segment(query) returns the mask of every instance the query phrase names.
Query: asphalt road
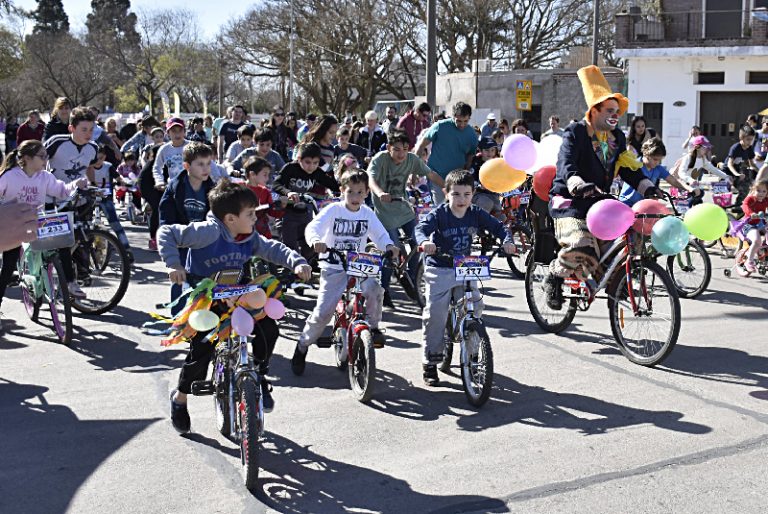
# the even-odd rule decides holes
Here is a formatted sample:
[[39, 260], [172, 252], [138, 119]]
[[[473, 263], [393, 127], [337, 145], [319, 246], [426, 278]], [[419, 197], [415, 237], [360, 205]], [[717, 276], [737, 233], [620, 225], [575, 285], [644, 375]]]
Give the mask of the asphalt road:
[[[289, 312], [272, 366], [277, 408], [267, 417], [259, 495], [253, 496], [241, 485], [238, 447], [216, 433], [211, 397], [191, 398], [192, 434], [180, 437], [168, 422], [168, 398], [185, 355], [185, 347], [160, 348], [158, 339], [141, 334], [138, 327], [155, 304], [167, 298], [169, 288], [156, 256], [138, 249], [136, 271], [125, 300], [114, 312], [94, 318], [76, 317], [75, 341], [69, 349], [54, 342], [50, 327], [30, 322], [13, 289], [3, 305], [5, 334], [0, 341], [0, 513], [120, 513], [305, 512], [310, 513], [597, 512], [765, 512], [768, 447], [768, 337], [766, 331], [768, 280], [723, 277], [722, 268], [730, 263], [713, 255], [715, 270], [711, 290], [697, 300], [682, 300], [683, 325], [677, 347], [664, 364], [652, 370], [632, 364], [619, 353], [611, 338], [604, 299], [597, 302], [561, 336], [541, 333], [528, 312], [521, 281], [512, 279], [501, 263], [486, 292], [486, 314], [495, 353], [496, 375], [492, 399], [479, 411], [468, 406], [457, 376], [445, 376], [442, 387], [428, 390], [421, 382], [419, 313], [397, 289], [397, 310], [384, 312], [390, 346], [378, 352], [377, 390], [369, 406], [353, 400], [346, 375], [335, 369], [331, 350], [311, 348], [305, 376], [294, 377], [289, 364], [298, 331], [312, 303], [312, 295], [293, 301], [301, 310]], [[130, 232], [132, 241], [143, 247], [147, 236], [139, 228]]]

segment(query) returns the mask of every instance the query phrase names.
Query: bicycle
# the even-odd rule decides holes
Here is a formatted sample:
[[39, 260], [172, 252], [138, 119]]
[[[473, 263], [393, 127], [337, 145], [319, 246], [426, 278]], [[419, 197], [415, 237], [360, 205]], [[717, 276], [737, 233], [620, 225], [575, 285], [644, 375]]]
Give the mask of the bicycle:
[[101, 314], [111, 310], [118, 305], [126, 293], [130, 279], [130, 260], [127, 250], [113, 233], [95, 226], [93, 222], [93, 213], [100, 200], [100, 191], [97, 187], [76, 191], [72, 199], [65, 203], [63, 209], [74, 212], [74, 227], [75, 241], [72, 248], [75, 279], [86, 294], [86, 298], [74, 299], [72, 306], [84, 314]]
[[329, 247], [327, 258], [318, 260], [336, 264], [341, 263], [348, 278], [347, 286], [336, 307], [331, 337], [320, 337], [316, 343], [319, 348], [333, 348], [337, 368], [341, 370], [347, 369], [353, 396], [359, 401], [365, 403], [372, 397], [375, 379], [376, 360], [372, 332], [366, 319], [365, 298], [361, 289], [362, 281], [371, 279], [376, 280], [379, 276], [387, 254], [383, 256], [374, 254], [351, 252], [343, 253]]
[[482, 318], [476, 315], [475, 303], [471, 282], [490, 278], [490, 261], [503, 252], [498, 248], [489, 255], [471, 256], [461, 256], [445, 252], [436, 252], [434, 256], [452, 259], [456, 280], [463, 289], [463, 295], [458, 299], [452, 292], [445, 332], [445, 344], [443, 358], [438, 366], [439, 370], [446, 373], [450, 370], [453, 357], [453, 345], [459, 344], [459, 350], [462, 386], [469, 403], [475, 407], [480, 407], [490, 398], [493, 382], [494, 367], [492, 346]]
[[[538, 326], [547, 332], [559, 333], [565, 330], [572, 322], [578, 310], [587, 311], [601, 290], [605, 289], [608, 297], [608, 309], [612, 334], [624, 356], [633, 363], [645, 366], [654, 366], [662, 362], [672, 351], [677, 341], [681, 324], [680, 303], [676, 287], [668, 273], [645, 252], [644, 236], [635, 232], [630, 228], [623, 236], [612, 242], [598, 262], [599, 275], [586, 279], [574, 275], [564, 280], [562, 285], [565, 302], [560, 310], [554, 310], [548, 307], [543, 282], [549, 271], [550, 261], [542, 262], [540, 257], [531, 259], [526, 277], [526, 299], [531, 313]], [[664, 218], [662, 214], [636, 214], [636, 219]], [[665, 330], [661, 325], [669, 325]], [[537, 237], [536, 242], [544, 239]]]
[[55, 332], [59, 342], [67, 346], [71, 344], [73, 328], [72, 313], [72, 303], [63, 268], [58, 252], [59, 248], [68, 248], [74, 244], [73, 213], [52, 213], [42, 214], [38, 222], [38, 240], [27, 244], [22, 245], [23, 252], [17, 266], [23, 304], [31, 320], [37, 322], [39, 318], [39, 310], [45, 300], [48, 304]]
[[[745, 278], [751, 276], [753, 272], [748, 270], [746, 266], [749, 250], [749, 246], [745, 246], [747, 239], [742, 230], [748, 223], [748, 218], [731, 223], [730, 234], [739, 240], [739, 247], [734, 257], [735, 261], [733, 266], [724, 270], [724, 276], [731, 278], [734, 269], [738, 275]], [[763, 234], [759, 243], [755, 242], [754, 244], [761, 244], [757, 251], [756, 268], [756, 272], [762, 276], [768, 275], [768, 242]], [[757, 218], [765, 223], [765, 213], [761, 212]]]

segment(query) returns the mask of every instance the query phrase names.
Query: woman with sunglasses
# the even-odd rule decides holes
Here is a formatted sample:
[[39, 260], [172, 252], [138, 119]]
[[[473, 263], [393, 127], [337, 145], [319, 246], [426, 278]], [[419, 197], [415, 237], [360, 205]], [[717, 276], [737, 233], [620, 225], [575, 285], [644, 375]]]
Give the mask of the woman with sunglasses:
[[273, 108], [268, 127], [271, 129], [273, 137], [273, 149], [279, 153], [286, 162], [290, 160], [289, 149], [296, 145], [296, 134], [285, 125], [285, 111], [282, 106], [277, 105]]

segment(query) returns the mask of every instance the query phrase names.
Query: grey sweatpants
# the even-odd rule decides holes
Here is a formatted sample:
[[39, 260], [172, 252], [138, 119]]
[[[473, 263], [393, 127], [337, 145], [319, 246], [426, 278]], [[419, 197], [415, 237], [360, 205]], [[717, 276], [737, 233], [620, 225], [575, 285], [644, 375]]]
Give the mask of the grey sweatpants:
[[[445, 328], [448, 315], [451, 297], [460, 298], [464, 293], [464, 284], [455, 280], [455, 273], [453, 268], [442, 268], [430, 266], [425, 266], [424, 277], [426, 285], [426, 305], [423, 310], [422, 321], [422, 337], [424, 341], [423, 364], [438, 364], [443, 357]], [[475, 312], [478, 317], [482, 314], [483, 305], [476, 281], [471, 283], [475, 302]]]
[[[337, 305], [346, 288], [349, 278], [344, 270], [330, 269], [321, 269], [319, 292], [316, 305], [308, 320], [299, 338], [299, 345], [305, 350], [320, 337], [327, 325], [332, 319]], [[376, 279], [372, 278], [362, 279], [361, 289], [364, 296], [368, 323], [372, 329], [377, 329], [381, 320], [384, 291]]]

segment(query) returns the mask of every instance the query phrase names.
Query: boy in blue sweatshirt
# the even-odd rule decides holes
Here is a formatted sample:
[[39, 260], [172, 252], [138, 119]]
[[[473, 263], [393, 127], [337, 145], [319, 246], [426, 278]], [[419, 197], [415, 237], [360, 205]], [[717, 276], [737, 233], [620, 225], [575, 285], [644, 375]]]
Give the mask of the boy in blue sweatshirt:
[[[464, 170], [453, 170], [446, 176], [444, 187], [444, 192], [448, 201], [433, 209], [417, 226], [415, 232], [417, 242], [427, 256], [424, 274], [426, 303], [422, 316], [423, 339], [425, 343], [423, 357], [423, 376], [426, 386], [436, 386], [439, 382], [436, 365], [443, 359], [445, 329], [451, 296], [463, 294], [463, 285], [456, 281], [452, 259], [430, 256], [438, 251], [456, 256], [470, 255], [473, 236], [484, 229], [502, 241], [504, 253], [512, 253], [514, 249], [512, 236], [500, 221], [472, 203], [474, 191], [474, 179], [472, 173]], [[479, 317], [482, 313], [483, 303], [475, 282], [472, 286], [476, 312]]]
[[[292, 269], [303, 281], [311, 277], [311, 268], [300, 255], [279, 242], [263, 238], [255, 230], [257, 199], [247, 187], [222, 179], [211, 192], [208, 198], [211, 210], [205, 221], [192, 223], [188, 225], [168, 225], [160, 227], [158, 234], [159, 253], [169, 272], [171, 283], [180, 284], [187, 282], [193, 284], [222, 270], [241, 269], [251, 257], [257, 256], [274, 263]], [[215, 347], [203, 338], [208, 334], [198, 333], [191, 341], [189, 352], [180, 373], [178, 388], [171, 393], [171, 418], [174, 428], [181, 433], [190, 431], [190, 420], [187, 408], [187, 396], [191, 391], [191, 384], [197, 380], [205, 380], [209, 363]], [[265, 377], [268, 372], [269, 360], [279, 334], [276, 322], [266, 317], [259, 321], [253, 333], [252, 348], [254, 356], [266, 356], [260, 364], [260, 374]], [[262, 384], [262, 398], [265, 411], [269, 413], [274, 407], [274, 401], [271, 395], [269, 382], [264, 377]], [[186, 263], [182, 265], [178, 248], [188, 248]]]

